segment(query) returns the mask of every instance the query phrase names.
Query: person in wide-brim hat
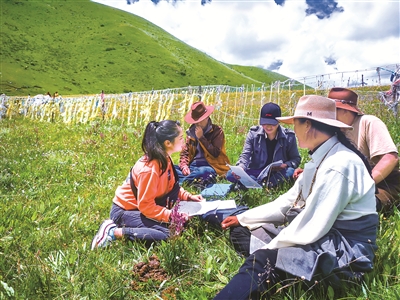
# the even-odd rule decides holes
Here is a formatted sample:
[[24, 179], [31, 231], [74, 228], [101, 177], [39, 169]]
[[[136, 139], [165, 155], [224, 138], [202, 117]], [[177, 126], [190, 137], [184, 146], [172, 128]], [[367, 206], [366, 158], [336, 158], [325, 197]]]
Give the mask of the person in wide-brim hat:
[[369, 160], [373, 166], [373, 175], [378, 193], [376, 194], [378, 211], [389, 212], [396, 206], [400, 207], [400, 173], [399, 166], [398, 149], [391, 136], [385, 123], [376, 116], [362, 113], [357, 106], [358, 94], [349, 89], [341, 87], [334, 87], [328, 92], [328, 97], [335, 100], [337, 111], [337, 119], [342, 122], [352, 126], [354, 130], [346, 132], [346, 135]]
[[252, 299], [261, 296], [270, 297], [271, 287], [300, 278], [307, 282], [314, 282], [323, 277], [327, 285], [340, 287], [369, 271], [373, 270], [374, 256], [379, 218], [376, 212], [375, 193], [375, 183], [371, 175], [371, 168], [365, 157], [346, 136], [343, 129], [352, 127], [336, 120], [335, 100], [316, 95], [308, 95], [300, 98], [292, 117], [279, 117], [278, 120], [288, 123], [293, 123], [299, 147], [307, 150], [310, 158], [304, 165], [304, 171], [286, 193], [280, 194], [276, 199], [252, 208], [239, 214], [226, 217], [221, 224], [222, 229], [230, 229], [230, 239], [236, 251], [246, 257], [245, 261], [225, 287], [215, 296], [214, 300], [241, 299]]
[[293, 116], [283, 117], [277, 117], [276, 119], [280, 122], [288, 124], [293, 124], [295, 118], [305, 118], [313, 120], [332, 126], [345, 129], [352, 129], [352, 127], [340, 121], [336, 120], [336, 108], [335, 101], [331, 99], [322, 96], [314, 95], [306, 95], [301, 97], [297, 105]]
[[337, 87], [333, 87], [329, 92], [327, 97], [331, 99], [335, 100], [336, 108], [343, 109], [357, 113], [357, 115], [363, 115], [364, 113], [357, 107], [358, 95], [353, 91], [345, 88]]
[[211, 115], [214, 110], [214, 106], [207, 106], [202, 102], [200, 101], [193, 104], [192, 105], [190, 111], [185, 115], [184, 119], [187, 123], [191, 124], [195, 124], [200, 122], [204, 120]]
[[191, 125], [186, 132], [186, 142], [180, 154], [179, 165], [175, 166], [178, 174], [180, 184], [194, 184], [203, 187], [215, 182], [216, 175], [224, 176], [229, 168], [226, 164], [230, 163], [226, 153], [225, 144], [225, 137], [222, 127], [213, 123], [210, 117], [214, 110], [214, 106], [208, 105], [201, 101], [192, 104], [188, 113], [185, 115], [184, 120]]

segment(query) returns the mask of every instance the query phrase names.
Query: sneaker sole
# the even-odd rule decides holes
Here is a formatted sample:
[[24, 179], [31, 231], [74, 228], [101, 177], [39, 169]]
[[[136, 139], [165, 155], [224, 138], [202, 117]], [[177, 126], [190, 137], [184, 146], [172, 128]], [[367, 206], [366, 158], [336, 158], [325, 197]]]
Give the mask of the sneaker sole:
[[106, 239], [108, 232], [110, 228], [115, 226], [113, 222], [113, 221], [110, 220], [109, 222], [103, 222], [100, 227], [98, 231], [94, 237], [92, 241], [91, 248], [91, 250], [93, 250], [98, 247], [98, 245]]

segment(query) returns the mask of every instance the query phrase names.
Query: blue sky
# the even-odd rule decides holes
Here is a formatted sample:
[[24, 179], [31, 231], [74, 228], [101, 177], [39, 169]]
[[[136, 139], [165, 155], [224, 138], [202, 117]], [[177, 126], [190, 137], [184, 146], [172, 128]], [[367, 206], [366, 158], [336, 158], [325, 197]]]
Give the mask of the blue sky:
[[225, 63], [261, 67], [272, 70], [293, 78], [312, 75], [349, 71], [400, 63], [400, 0], [366, 0], [362, 1], [354, 0], [337, 1], [331, 0], [208, 0], [151, 0], [93, 0], [100, 3], [133, 13], [146, 19], [183, 41], [216, 59]]

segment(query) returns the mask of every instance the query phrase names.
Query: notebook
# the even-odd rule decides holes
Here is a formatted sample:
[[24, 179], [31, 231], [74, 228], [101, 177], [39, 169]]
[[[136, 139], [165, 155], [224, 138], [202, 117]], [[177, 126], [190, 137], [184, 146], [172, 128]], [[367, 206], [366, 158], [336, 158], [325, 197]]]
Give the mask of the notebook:
[[213, 185], [206, 188], [201, 192], [201, 195], [205, 198], [218, 198], [220, 199], [226, 197], [229, 192], [230, 192], [232, 184], [230, 183], [228, 184], [213, 184]]

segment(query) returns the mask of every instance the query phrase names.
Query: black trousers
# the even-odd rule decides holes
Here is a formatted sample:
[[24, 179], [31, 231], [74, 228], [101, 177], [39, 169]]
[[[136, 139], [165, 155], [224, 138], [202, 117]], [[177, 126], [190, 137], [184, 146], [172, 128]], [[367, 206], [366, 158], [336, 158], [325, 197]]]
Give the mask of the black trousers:
[[248, 257], [240, 268], [239, 271], [223, 289], [215, 296], [214, 300], [237, 300], [260, 299], [261, 297], [268, 298], [269, 293], [273, 291], [276, 283], [285, 278], [286, 274], [283, 272], [275, 268], [277, 256], [277, 250], [263, 249], [256, 251]]
[[235, 227], [231, 227], [230, 232], [230, 239], [234, 247], [237, 252], [245, 257], [249, 257], [251, 235], [254, 235], [259, 238], [266, 243], [269, 243], [272, 239], [276, 237], [283, 227], [276, 227], [272, 224], [266, 223], [261, 227], [250, 232], [250, 231], [247, 227], [239, 226]]
[[245, 257], [249, 257], [250, 244], [250, 240], [251, 234], [250, 230], [246, 227], [240, 226], [236, 226], [238, 227], [231, 227], [230, 230], [230, 239], [232, 244], [234, 248], [237, 252]]

